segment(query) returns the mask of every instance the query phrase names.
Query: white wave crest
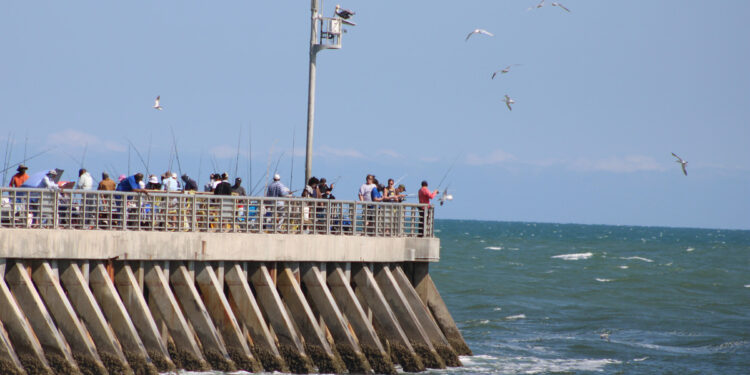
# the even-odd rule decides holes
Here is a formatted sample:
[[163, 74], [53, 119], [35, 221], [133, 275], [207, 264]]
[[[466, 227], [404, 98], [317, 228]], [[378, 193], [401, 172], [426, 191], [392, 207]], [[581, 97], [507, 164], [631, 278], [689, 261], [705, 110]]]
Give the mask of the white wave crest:
[[583, 372], [597, 372], [602, 371], [605, 366], [612, 364], [620, 364], [620, 361], [612, 359], [549, 359], [530, 357], [517, 357], [509, 359], [512, 361], [503, 364], [501, 373], [519, 373], [526, 374], [549, 373], [557, 373], [562, 372], [566, 373]]
[[505, 317], [506, 320], [515, 320], [524, 319], [526, 318], [525, 314], [520, 314], [516, 315], [513, 315]]
[[646, 262], [653, 262], [653, 260], [646, 258], [637, 256], [634, 256], [630, 257], [622, 257], [619, 259], [628, 260], [640, 260]]
[[692, 247], [688, 247], [686, 250], [687, 252], [691, 252], [695, 250], [696, 249]]
[[560, 255], [553, 256], [550, 258], [554, 258], [566, 260], [576, 260], [587, 259], [593, 256], [592, 252], [588, 252], [586, 253], [562, 254]]
[[627, 269], [630, 267], [626, 265], [622, 265], [618, 267], [621, 269]]
[[745, 288], [750, 288], [750, 284], [745, 284], [747, 285], [744, 285]]
[[613, 279], [599, 278], [594, 279], [599, 282], [609, 282], [613, 281]]
[[485, 248], [485, 249], [490, 250], [501, 250], [505, 249], [501, 246], [488, 246], [486, 247]]

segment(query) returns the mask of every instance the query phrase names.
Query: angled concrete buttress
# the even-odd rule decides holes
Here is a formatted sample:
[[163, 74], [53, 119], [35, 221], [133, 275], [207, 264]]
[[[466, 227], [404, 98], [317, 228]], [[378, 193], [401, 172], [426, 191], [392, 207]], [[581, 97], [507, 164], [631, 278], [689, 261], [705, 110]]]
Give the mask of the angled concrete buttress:
[[277, 290], [274, 281], [265, 263], [251, 265], [248, 270], [259, 303], [262, 307], [267, 322], [271, 325], [278, 340], [280, 353], [287, 363], [291, 371], [295, 373], [309, 373], [314, 371], [313, 365], [305, 350], [304, 346]]
[[433, 319], [429, 311], [419, 297], [403, 270], [398, 266], [394, 266], [391, 272], [407, 301], [437, 352], [445, 362], [447, 366], [454, 367], [461, 366], [457, 353], [451, 348], [447, 339]]
[[175, 269], [170, 278], [171, 284], [185, 316], [190, 322], [202, 345], [204, 355], [214, 370], [215, 369], [227, 372], [236, 370], [236, 365], [227, 352], [226, 346], [221, 336], [214, 325], [208, 312], [196, 288], [190, 273], [184, 265], [180, 265]]
[[420, 298], [429, 309], [436, 322], [457, 354], [462, 355], [473, 355], [469, 347], [466, 343], [450, 313], [437, 288], [428, 272], [430, 266], [426, 263], [413, 263], [413, 285]]
[[400, 324], [394, 312], [389, 305], [387, 300], [377, 283], [370, 269], [362, 264], [352, 266], [352, 278], [356, 285], [355, 293], [363, 305], [367, 306], [372, 310], [374, 322], [380, 336], [388, 340], [392, 360], [400, 364], [406, 372], [419, 372], [425, 370], [425, 366], [419, 354], [415, 351]]
[[234, 264], [229, 267], [225, 274], [225, 283], [229, 290], [229, 300], [235, 312], [236, 316], [246, 327], [253, 342], [253, 347], [257, 357], [261, 362], [266, 371], [272, 371], [289, 372], [289, 371], [276, 346], [273, 338], [263, 317], [259, 306], [249, 286], [248, 281], [243, 270], [239, 264]]
[[76, 263], [71, 262], [60, 275], [60, 279], [65, 287], [70, 304], [86, 326], [89, 332], [98, 352], [109, 372], [115, 374], [134, 374], [131, 369], [114, 333], [106, 320], [79, 267]]
[[198, 371], [205, 371], [210, 369], [209, 365], [204, 359], [197, 342], [169, 286], [169, 282], [160, 265], [151, 263], [144, 277], [149, 293], [149, 300], [152, 301], [155, 308], [162, 318], [167, 327], [175, 345], [175, 349], [174, 353], [171, 357], [177, 356], [177, 360], [181, 366], [189, 370]]
[[350, 324], [359, 341], [359, 345], [366, 356], [374, 371], [379, 374], [395, 374], [396, 372], [389, 355], [383, 347], [367, 315], [356, 296], [343, 269], [339, 266], [328, 266], [327, 283], [333, 297]]
[[6, 331], [3, 324], [0, 321], [0, 370], [3, 374], [14, 375], [26, 374], [24, 368], [17, 356]]
[[40, 374], [53, 374], [44, 355], [42, 347], [19, 306], [5, 283], [4, 272], [0, 273], [0, 319], [5, 325], [9, 337], [14, 347], [18, 352], [23, 353], [19, 358], [24, 368], [29, 368]]
[[93, 294], [117, 339], [128, 362], [136, 374], [148, 374], [153, 375], [158, 374], [158, 370], [150, 358], [126, 309], [104, 264], [98, 263], [89, 270], [89, 285]]
[[20, 308], [24, 313], [42, 347], [49, 365], [55, 373], [72, 374], [80, 374], [79, 369], [66, 343], [33, 284], [26, 269], [21, 263], [17, 263], [6, 273], [6, 280]]
[[307, 352], [318, 367], [318, 371], [322, 373], [341, 373], [346, 371], [346, 367], [342, 362], [340, 358], [328, 342], [324, 333], [310, 307], [291, 269], [285, 267], [278, 270], [277, 281], [277, 287], [294, 319], [305, 340]]
[[396, 282], [388, 266], [379, 263], [376, 267], [375, 278], [378, 284], [404, 330], [412, 342], [412, 346], [421, 356], [425, 362], [425, 366], [429, 368], [445, 368], [446, 365], [433, 346], [431, 341], [428, 336], [405, 297], [401, 289]]
[[301, 269], [301, 278], [306, 290], [308, 298], [310, 299], [311, 305], [322, 318], [331, 334], [333, 340], [336, 344], [336, 349], [350, 373], [369, 373], [372, 369], [357, 341], [352, 332], [349, 330], [347, 322], [335, 301], [326, 283], [326, 278], [315, 263], [305, 264]]
[[47, 305], [51, 314], [55, 319], [61, 332], [70, 346], [79, 368], [83, 371], [92, 371], [96, 373], [103, 373], [107, 371], [99, 356], [91, 337], [77, 315], [60, 284], [57, 275], [48, 262], [41, 262], [32, 273], [32, 278], [40, 294]]
[[[125, 264], [115, 273], [115, 285], [122, 301], [138, 334], [148, 355], [154, 363], [158, 370], [164, 372], [176, 369], [175, 365], [170, 358], [166, 344], [162, 341], [159, 331], [144, 297], [140, 286], [130, 266]], [[107, 271], [100, 269], [101, 264], [94, 269], [92, 276], [92, 283], [104, 276], [108, 279], [109, 275], [102, 275], [94, 277], [96, 274]], [[127, 354], [128, 346], [123, 343]]]
[[217, 329], [221, 332], [228, 351], [231, 358], [239, 368], [251, 372], [259, 372], [263, 370], [252, 354], [248, 345], [247, 340], [242, 333], [241, 328], [224, 294], [223, 287], [220, 283], [213, 269], [209, 264], [205, 264], [203, 268], [197, 272], [195, 279], [202, 293], [206, 308]]

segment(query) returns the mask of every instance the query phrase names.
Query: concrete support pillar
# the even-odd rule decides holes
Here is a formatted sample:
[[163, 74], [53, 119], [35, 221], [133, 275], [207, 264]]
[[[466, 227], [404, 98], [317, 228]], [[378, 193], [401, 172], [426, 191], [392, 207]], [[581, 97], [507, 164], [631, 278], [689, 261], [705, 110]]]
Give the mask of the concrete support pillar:
[[225, 275], [225, 283], [229, 290], [229, 300], [237, 317], [247, 328], [253, 342], [254, 349], [256, 356], [261, 362], [266, 371], [270, 371], [290, 372], [283, 360], [274, 342], [274, 340], [262, 315], [262, 313], [250, 288], [244, 271], [237, 263], [227, 268]]
[[40, 294], [48, 307], [49, 311], [54, 318], [73, 352], [74, 358], [83, 372], [91, 371], [95, 373], [106, 373], [107, 371], [99, 356], [92, 340], [68, 299], [59, 282], [59, 274], [54, 271], [47, 262], [43, 262], [33, 271], [32, 278]]
[[417, 294], [407, 276], [399, 266], [395, 266], [391, 272], [409, 305], [433, 346], [447, 366], [453, 367], [462, 366], [456, 353], [451, 347], [447, 339], [433, 319], [429, 311]]
[[66, 343], [33, 284], [27, 271], [21, 263], [17, 263], [6, 273], [6, 280], [20, 308], [33, 329], [33, 332], [38, 339], [48, 363], [54, 373], [71, 374], [80, 374], [79, 369]]
[[91, 336], [97, 351], [110, 373], [117, 374], [134, 374], [126, 358], [114, 333], [110, 327], [97, 303], [79, 266], [75, 263], [71, 263], [63, 269], [60, 278], [67, 292], [67, 296], [76, 314], [80, 317]]
[[430, 310], [435, 321], [446, 337], [451, 346], [458, 355], [473, 355], [461, 334], [429, 274], [429, 263], [412, 263], [413, 274], [412, 275], [414, 288], [422, 301]]
[[26, 319], [23, 312], [19, 306], [5, 283], [4, 272], [0, 274], [0, 320], [5, 326], [8, 335], [13, 345], [24, 368], [30, 369], [39, 374], [47, 374], [51, 375], [52, 371], [49, 366], [45, 357], [44, 352], [40, 343]]
[[301, 270], [301, 277], [306, 289], [308, 298], [310, 299], [311, 305], [322, 318], [331, 334], [337, 351], [350, 373], [369, 373], [372, 369], [352, 332], [349, 330], [347, 322], [335, 301], [331, 292], [328, 288], [325, 277], [320, 271], [316, 264], [304, 264]]
[[375, 324], [381, 336], [389, 342], [392, 359], [403, 367], [404, 371], [411, 372], [425, 371], [425, 366], [420, 355], [416, 353], [389, 304], [375, 279], [371, 270], [365, 265], [352, 266], [352, 277], [356, 285], [356, 294], [363, 306], [368, 306], [373, 314]]
[[[159, 371], [165, 372], [176, 369], [175, 365], [170, 358], [166, 344], [161, 338], [158, 328], [143, 295], [141, 287], [133, 271], [129, 265], [125, 264], [118, 271], [115, 276], [115, 285], [131, 320], [149, 356], [154, 363]], [[97, 278], [104, 276], [100, 274]], [[98, 274], [102, 270], [97, 270]]]
[[249, 347], [246, 339], [223, 291], [223, 285], [218, 280], [214, 271], [210, 265], [206, 263], [202, 269], [199, 267], [195, 279], [201, 291], [207, 311], [213, 322], [220, 332], [227, 347], [227, 350], [231, 358], [239, 368], [251, 372], [259, 372], [263, 370], [252, 354]]
[[6, 331], [2, 323], [0, 321], [0, 373], [11, 375], [25, 375], [26, 373], [22, 364], [17, 356]]
[[272, 326], [278, 340], [280, 353], [293, 373], [309, 373], [314, 371], [313, 365], [304, 348], [304, 346], [286, 309], [277, 291], [274, 281], [265, 264], [260, 263], [249, 266], [248, 271], [260, 305], [263, 307], [264, 315], [267, 321]]
[[229, 356], [224, 341], [211, 320], [211, 318], [200, 296], [186, 267], [181, 265], [172, 271], [170, 281], [185, 316], [190, 322], [202, 345], [204, 355], [211, 365], [213, 369], [227, 372], [236, 370], [236, 365]]
[[383, 293], [405, 332], [410, 339], [415, 350], [418, 352], [425, 362], [426, 367], [431, 368], [445, 368], [446, 365], [433, 346], [431, 341], [415, 314], [393, 276], [388, 265], [378, 264], [376, 267], [375, 278]]
[[118, 340], [122, 348], [123, 353], [131, 367], [137, 375], [147, 374], [152, 375], [158, 374], [157, 368], [152, 362], [123, 303], [107, 270], [103, 264], [99, 263], [90, 268], [89, 277], [89, 285], [98, 305]]
[[144, 279], [149, 292], [149, 300], [153, 301], [153, 305], [167, 326], [174, 343], [175, 349], [171, 359], [176, 360], [178, 366], [189, 370], [198, 371], [205, 371], [210, 368], [208, 364], [204, 359], [197, 342], [169, 286], [169, 282], [160, 265], [156, 264], [152, 264], [145, 274]]
[[382, 374], [395, 374], [396, 372], [389, 355], [383, 347], [366, 313], [359, 302], [353, 290], [350, 285], [349, 278], [344, 270], [340, 267], [329, 267], [327, 279], [328, 286], [335, 301], [347, 319], [358, 339], [360, 347], [366, 356], [375, 373]]
[[305, 339], [306, 350], [317, 366], [320, 373], [342, 373], [346, 371], [346, 367], [327, 341], [325, 335], [304, 296], [304, 295], [291, 270], [287, 268], [278, 269], [277, 280], [277, 288], [283, 297], [290, 312], [294, 319], [297, 326]]

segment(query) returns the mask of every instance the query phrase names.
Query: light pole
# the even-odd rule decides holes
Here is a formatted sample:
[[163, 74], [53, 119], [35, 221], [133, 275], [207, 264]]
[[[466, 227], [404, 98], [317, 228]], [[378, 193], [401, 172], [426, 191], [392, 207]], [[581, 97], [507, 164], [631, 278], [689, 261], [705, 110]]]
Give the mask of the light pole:
[[311, 0], [311, 30], [310, 41], [308, 103], [307, 124], [306, 154], [305, 175], [305, 185], [312, 175], [312, 159], [314, 120], [315, 101], [316, 67], [316, 57], [318, 52], [324, 49], [341, 49], [342, 28], [341, 27], [343, 20], [336, 17], [323, 17], [319, 12], [319, 0]]

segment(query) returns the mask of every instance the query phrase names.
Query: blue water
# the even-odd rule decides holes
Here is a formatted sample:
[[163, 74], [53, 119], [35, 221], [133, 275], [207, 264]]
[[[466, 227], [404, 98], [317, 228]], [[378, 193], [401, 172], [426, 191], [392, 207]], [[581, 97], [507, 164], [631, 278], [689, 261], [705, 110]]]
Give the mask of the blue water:
[[544, 374], [549, 373], [600, 374], [750, 374], [750, 231], [490, 222], [441, 220], [435, 224], [441, 239], [441, 261], [431, 267], [431, 274], [475, 356], [462, 358], [465, 367], [432, 373]]

